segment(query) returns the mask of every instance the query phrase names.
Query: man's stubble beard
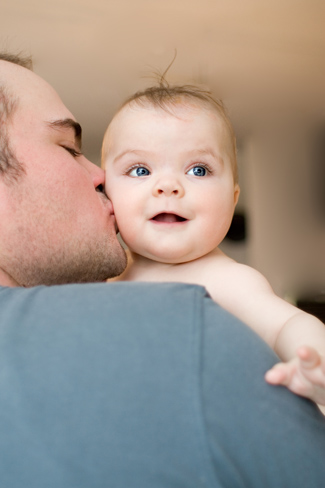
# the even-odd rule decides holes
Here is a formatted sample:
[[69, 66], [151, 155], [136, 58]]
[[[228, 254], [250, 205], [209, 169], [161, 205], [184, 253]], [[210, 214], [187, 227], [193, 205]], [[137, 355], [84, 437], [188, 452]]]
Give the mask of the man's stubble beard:
[[[116, 236], [113, 225], [108, 226], [102, 229], [98, 228], [89, 229], [87, 221], [76, 224], [73, 215], [64, 214], [64, 209], [59, 205], [54, 209], [51, 205], [41, 206], [30, 198], [24, 198], [23, 193], [19, 193], [12, 204], [15, 208], [12, 223], [3, 238], [3, 254], [0, 248], [0, 267], [21, 286], [27, 287], [41, 285], [49, 285], [75, 283], [100, 282], [119, 275], [124, 271], [127, 261], [126, 255]], [[71, 219], [71, 230], [68, 226]]]
[[127, 259], [125, 252], [118, 242], [116, 236], [105, 242], [105, 245], [92, 242], [87, 245], [84, 243], [80, 245], [72, 241], [71, 245], [66, 245], [57, 249], [51, 249], [51, 246], [44, 248], [44, 252], [35, 254], [35, 249], [26, 248], [23, 257], [15, 259], [14, 257], [10, 264], [10, 268], [16, 271], [10, 275], [22, 286], [28, 287], [40, 285], [53, 285], [75, 283], [100, 282], [119, 275], [124, 271]]

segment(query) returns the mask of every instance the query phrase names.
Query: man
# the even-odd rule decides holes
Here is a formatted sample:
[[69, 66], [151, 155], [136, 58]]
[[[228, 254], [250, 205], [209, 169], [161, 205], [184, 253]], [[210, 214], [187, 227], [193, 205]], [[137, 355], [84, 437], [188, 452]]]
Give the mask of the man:
[[314, 488], [322, 486], [324, 478], [325, 420], [315, 405], [284, 390], [267, 385], [262, 376], [278, 360], [267, 346], [245, 326], [212, 302], [201, 287], [180, 284], [124, 283], [96, 283], [123, 271], [127, 259], [116, 238], [113, 210], [103, 191], [104, 173], [80, 154], [81, 130], [72, 114], [68, 111], [52, 88], [15, 57], [7, 56], [0, 61], [0, 151], [0, 482], [3, 487], [63, 488], [132, 487], [275, 487]]
[[2, 117], [1, 128], [2, 154], [1, 170], [1, 200], [0, 219], [1, 251], [0, 271], [3, 284], [25, 286], [71, 282], [100, 281], [119, 273], [124, 269], [126, 261], [125, 255], [116, 238], [112, 206], [103, 192], [104, 172], [80, 154], [81, 129], [52, 88], [40, 78], [30, 71], [13, 63], [2, 61], [0, 76]]

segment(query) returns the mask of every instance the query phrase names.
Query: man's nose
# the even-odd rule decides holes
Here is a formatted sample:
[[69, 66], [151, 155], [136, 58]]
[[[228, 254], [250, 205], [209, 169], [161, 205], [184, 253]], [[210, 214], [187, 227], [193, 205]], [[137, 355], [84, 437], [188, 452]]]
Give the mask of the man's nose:
[[179, 198], [183, 197], [185, 192], [183, 186], [180, 181], [176, 178], [170, 177], [160, 178], [153, 186], [153, 195], [157, 197], [162, 195], [167, 196], [174, 196]]
[[92, 179], [94, 186], [97, 189], [99, 186], [102, 190], [103, 189], [105, 185], [105, 171], [90, 161], [88, 159], [84, 158], [83, 163], [84, 167], [86, 168], [90, 175]]

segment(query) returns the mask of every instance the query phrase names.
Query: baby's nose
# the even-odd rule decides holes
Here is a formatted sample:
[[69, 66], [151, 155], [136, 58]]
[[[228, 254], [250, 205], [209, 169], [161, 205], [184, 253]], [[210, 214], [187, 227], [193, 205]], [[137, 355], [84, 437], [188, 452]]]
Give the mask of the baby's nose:
[[184, 194], [184, 189], [182, 185], [178, 180], [171, 178], [164, 178], [166, 179], [161, 179], [154, 185], [153, 190], [153, 195], [156, 196], [162, 196], [160, 195], [171, 196], [182, 197]]

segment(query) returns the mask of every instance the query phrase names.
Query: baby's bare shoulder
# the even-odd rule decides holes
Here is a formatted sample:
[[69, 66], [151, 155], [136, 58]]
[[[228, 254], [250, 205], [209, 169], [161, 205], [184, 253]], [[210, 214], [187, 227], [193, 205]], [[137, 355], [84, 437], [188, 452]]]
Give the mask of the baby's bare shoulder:
[[273, 291], [268, 281], [261, 273], [249, 266], [237, 262], [220, 252], [207, 257], [201, 269], [201, 277], [213, 298], [227, 297], [231, 297], [235, 295], [243, 297], [245, 295], [253, 293], [273, 294]]
[[211, 273], [215, 272], [223, 274], [227, 274], [229, 278], [234, 280], [239, 279], [239, 280], [243, 279], [258, 283], [259, 284], [268, 284], [267, 280], [260, 272], [253, 268], [245, 264], [239, 263], [233, 259], [224, 254], [224, 253], [220, 251], [208, 254], [205, 261], [204, 266], [205, 271]]

